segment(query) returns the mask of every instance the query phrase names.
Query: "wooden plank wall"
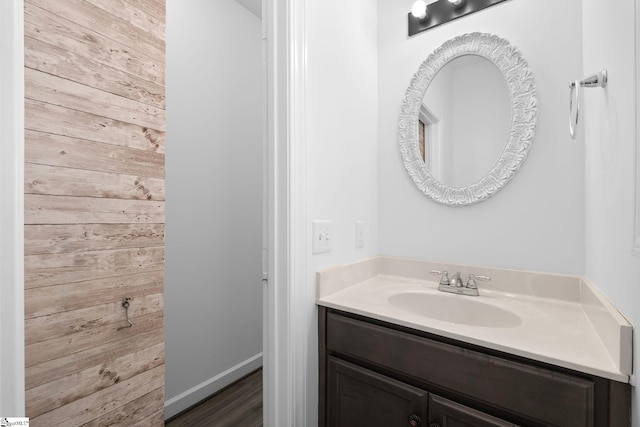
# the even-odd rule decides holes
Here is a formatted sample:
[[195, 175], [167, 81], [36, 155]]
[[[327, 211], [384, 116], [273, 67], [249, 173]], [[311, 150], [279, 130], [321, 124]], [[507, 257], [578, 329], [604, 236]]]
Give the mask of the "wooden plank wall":
[[[32, 426], [163, 425], [164, 384], [163, 291], [164, 280], [165, 10], [164, 0], [25, 0], [25, 293], [26, 411]], [[134, 327], [117, 330], [126, 324], [122, 298], [131, 297], [130, 316]]]

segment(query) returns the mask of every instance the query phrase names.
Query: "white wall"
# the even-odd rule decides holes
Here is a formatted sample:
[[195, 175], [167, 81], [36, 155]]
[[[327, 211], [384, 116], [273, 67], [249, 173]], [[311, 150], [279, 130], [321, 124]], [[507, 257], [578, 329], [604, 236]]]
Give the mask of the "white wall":
[[0, 158], [0, 240], [0, 299], [2, 306], [0, 313], [0, 381], [0, 412], [1, 416], [23, 417], [25, 413], [24, 300], [24, 102], [24, 9], [23, 2], [18, 0], [0, 2], [0, 85]]
[[[635, 174], [636, 132], [637, 112], [635, 106], [635, 44], [634, 1], [615, 2], [615, 7], [599, 0], [583, 0], [584, 72], [588, 74], [607, 68], [609, 72], [609, 83], [606, 89], [584, 89], [584, 125], [577, 131], [585, 133], [586, 153], [586, 274], [622, 312], [636, 328], [640, 325], [640, 288], [638, 284], [640, 276], [640, 258], [631, 255], [634, 236], [634, 211], [636, 178]], [[636, 390], [640, 347], [636, 338], [634, 344], [634, 363], [636, 374], [632, 377], [633, 391], [633, 426], [640, 427], [640, 397]]]
[[[166, 399], [171, 405], [168, 415], [227, 384], [245, 371], [259, 365], [262, 345], [262, 298], [261, 275], [262, 214], [261, 24], [258, 18], [233, 0], [167, 0], [167, 65], [166, 232], [165, 334], [166, 346]], [[246, 362], [251, 363], [231, 372], [225, 372]], [[175, 397], [192, 390], [182, 400]]]
[[[369, 243], [363, 254], [352, 249], [353, 221], [364, 215], [371, 215], [371, 234], [375, 237], [375, 213], [369, 213], [378, 191], [378, 249], [380, 254], [574, 274], [586, 274], [636, 326], [640, 323], [640, 287], [635, 285], [640, 275], [640, 259], [631, 255], [634, 232], [636, 122], [635, 95], [634, 2], [619, 2], [614, 6], [598, 0], [513, 0], [407, 39], [405, 18], [413, 0], [378, 0], [377, 23], [378, 28], [377, 75], [370, 67], [376, 56], [374, 45], [375, 17], [364, 1], [340, 3], [334, 0], [321, 5], [308, 4], [308, 67], [309, 219], [334, 219], [334, 253], [310, 257], [308, 283], [314, 283], [313, 273], [321, 268], [376, 254], [376, 245]], [[471, 31], [489, 32], [511, 40], [532, 67], [538, 90], [539, 109], [537, 132], [531, 152], [516, 177], [493, 198], [473, 207], [453, 208], [440, 206], [424, 197], [413, 185], [402, 165], [397, 145], [397, 121], [401, 99], [412, 75], [427, 55], [449, 38]], [[574, 142], [568, 135], [568, 82], [605, 67], [610, 70], [609, 88], [585, 90], [583, 123]], [[310, 317], [309, 376], [310, 403], [315, 403], [316, 372], [315, 310]], [[365, 141], [377, 138], [359, 123], [378, 120], [378, 169], [371, 171], [369, 162], [377, 158]], [[640, 397], [633, 386], [633, 427], [640, 427]], [[639, 345], [634, 341], [634, 365], [638, 366]], [[310, 408], [308, 419], [311, 426], [316, 424], [314, 408]], [[377, 175], [378, 183], [373, 188], [368, 180]], [[378, 115], [369, 110], [377, 102]]]
[[[317, 314], [315, 307], [315, 272], [320, 269], [377, 255], [377, 163], [377, 20], [376, 9], [370, 0], [329, 0], [320, 2], [308, 1], [306, 7], [307, 70], [306, 121], [308, 154], [307, 167], [307, 190], [309, 197], [307, 203], [309, 242], [311, 242], [311, 223], [313, 219], [333, 220], [333, 249], [331, 253], [310, 256], [308, 264], [307, 295], [309, 311], [308, 323], [309, 337], [307, 426], [317, 425]], [[355, 220], [363, 220], [366, 227], [365, 248], [355, 249]]]
[[[570, 142], [567, 132], [567, 83], [582, 73], [581, 0], [517, 0], [506, 2], [407, 39], [407, 15], [412, 2], [408, 0], [378, 0], [379, 54], [379, 245], [381, 254], [412, 257], [469, 264], [580, 274], [584, 271], [584, 154], [582, 140]], [[424, 196], [414, 185], [403, 166], [397, 144], [397, 125], [401, 101], [410, 80], [422, 61], [445, 41], [458, 35], [475, 31], [493, 33], [510, 41], [520, 51], [534, 73], [539, 103], [538, 120], [535, 139], [529, 155], [519, 172], [506, 187], [490, 199], [472, 207], [454, 208], [439, 205]]]

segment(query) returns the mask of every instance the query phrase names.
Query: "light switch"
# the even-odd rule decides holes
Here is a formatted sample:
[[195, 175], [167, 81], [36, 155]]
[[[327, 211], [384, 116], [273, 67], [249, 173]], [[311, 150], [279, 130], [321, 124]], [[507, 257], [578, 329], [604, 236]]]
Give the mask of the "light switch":
[[332, 242], [333, 237], [332, 232], [332, 222], [327, 220], [321, 221], [317, 220], [313, 222], [313, 234], [312, 253], [315, 254], [331, 252]]
[[364, 246], [365, 234], [365, 225], [364, 221], [357, 221], [355, 222], [356, 226], [356, 237], [355, 235], [356, 248], [363, 248]]

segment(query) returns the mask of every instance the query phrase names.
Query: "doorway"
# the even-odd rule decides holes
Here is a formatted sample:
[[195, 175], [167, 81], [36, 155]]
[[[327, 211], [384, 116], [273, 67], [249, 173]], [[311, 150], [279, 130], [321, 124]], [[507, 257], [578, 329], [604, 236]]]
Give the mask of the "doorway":
[[[292, 190], [294, 200], [290, 201], [287, 189], [293, 175], [298, 177], [298, 185], [304, 180], [304, 174], [293, 170], [293, 166], [303, 164], [295, 158], [301, 158], [302, 149], [290, 160], [294, 137], [303, 128], [301, 114], [294, 114], [300, 101], [297, 96], [292, 109], [290, 94], [298, 92], [304, 85], [304, 71], [299, 65], [294, 74], [286, 77], [293, 63], [302, 64], [304, 46], [303, 42], [304, 1], [285, 0], [263, 3], [265, 10], [263, 44], [267, 47], [264, 57], [266, 73], [265, 106], [270, 112], [268, 119], [268, 164], [272, 166], [267, 174], [269, 225], [269, 255], [265, 257], [269, 267], [269, 286], [263, 286], [265, 314], [264, 330], [265, 388], [265, 425], [291, 426], [304, 424], [295, 412], [306, 405], [305, 382], [304, 341], [295, 339], [304, 334], [296, 321], [303, 318], [304, 307], [298, 304], [302, 299], [289, 284], [304, 277], [304, 263], [297, 262], [305, 248], [303, 216], [287, 211], [288, 204], [299, 206], [304, 197], [303, 185]], [[24, 109], [11, 107], [23, 105], [22, 90], [1, 97], [6, 102], [7, 108], [20, 113], [14, 115], [2, 113], [0, 127], [11, 143], [2, 145], [2, 170], [16, 172], [3, 175], [1, 188], [4, 196], [3, 213], [13, 210], [15, 218], [2, 216], [3, 260], [14, 264], [13, 272], [3, 263], [3, 285], [0, 292], [4, 301], [16, 299], [15, 309], [4, 308], [0, 331], [4, 344], [15, 350], [14, 359], [3, 357], [2, 372], [16, 372], [15, 381], [4, 381], [0, 393], [3, 413], [20, 416], [25, 414], [24, 383], [24, 331], [22, 302], [23, 288], [23, 240], [21, 231], [9, 238], [6, 229], [20, 231], [25, 211], [21, 198], [23, 187], [22, 169], [24, 162], [20, 154], [24, 152]], [[1, 17], [12, 24], [1, 26], [4, 30], [0, 46], [2, 57], [14, 59], [2, 62], [3, 80], [9, 87], [24, 88], [23, 63], [24, 51], [23, 0], [12, 0], [2, 4]], [[198, 333], [203, 334], [206, 326], [199, 325]], [[297, 139], [298, 147], [305, 141]], [[292, 275], [291, 266], [297, 266]]]
[[263, 106], [260, 4], [244, 0], [192, 1], [167, 0], [167, 56], [166, 69], [167, 91], [166, 221], [165, 308], [165, 345], [166, 353], [165, 418], [171, 417], [254, 371], [262, 366], [262, 333], [263, 161]]

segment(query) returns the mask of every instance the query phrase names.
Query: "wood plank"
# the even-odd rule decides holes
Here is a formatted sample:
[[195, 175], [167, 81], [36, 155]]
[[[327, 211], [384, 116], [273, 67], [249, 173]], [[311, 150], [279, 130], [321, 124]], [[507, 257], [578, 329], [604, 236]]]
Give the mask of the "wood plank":
[[[30, 345], [39, 342], [73, 334], [112, 324], [122, 322], [122, 304], [119, 299], [108, 303], [34, 318], [26, 319], [25, 324], [25, 344]], [[155, 313], [164, 309], [164, 299], [162, 293], [136, 297], [131, 303], [129, 313], [132, 319]]]
[[149, 33], [129, 23], [117, 18], [106, 11], [83, 0], [58, 0], [54, 2], [47, 0], [26, 0], [25, 2], [32, 4], [102, 35], [140, 53], [164, 63], [165, 59], [165, 42]]
[[[164, 265], [165, 27], [164, 20], [125, 0], [25, 0], [25, 208], [25, 346], [27, 415], [31, 417], [31, 425], [114, 425], [114, 414], [128, 415], [128, 425], [152, 421], [161, 426], [164, 395]], [[164, 1], [142, 0], [138, 5], [165, 13]], [[129, 315], [134, 327], [119, 329], [127, 324], [122, 297], [132, 297]]]
[[152, 347], [146, 348], [134, 353], [130, 353], [107, 363], [89, 368], [74, 374], [34, 388], [27, 390], [25, 398], [26, 402], [26, 411], [30, 417], [36, 417], [42, 414], [107, 388], [122, 381], [129, 379], [146, 371], [164, 364], [164, 344], [160, 343]]
[[64, 195], [82, 197], [93, 197], [165, 201], [164, 190], [164, 179], [150, 178], [138, 176], [86, 170], [27, 163], [25, 167], [25, 194]]
[[149, 14], [154, 16], [160, 20], [166, 22], [167, 15], [167, 11], [166, 7], [165, 0], [125, 0], [135, 6], [143, 10]]
[[[25, 225], [25, 255], [32, 255], [55, 254], [74, 252], [79, 256], [78, 252], [97, 251], [106, 251], [120, 249], [147, 248], [164, 246], [164, 224], [64, 224], [62, 225]], [[37, 271], [39, 267], [44, 268], [62, 267], [67, 268], [73, 265], [85, 265], [75, 258], [69, 263], [60, 263], [46, 264], [51, 259], [44, 257], [25, 262], [26, 270], [31, 271]], [[123, 256], [134, 256], [132, 252], [128, 252]], [[126, 258], [119, 258], [117, 262], [124, 262]], [[97, 268], [97, 263], [90, 266], [92, 268]]]
[[138, 248], [108, 251], [96, 251], [81, 253], [68, 253], [35, 255], [25, 257], [25, 289], [37, 288], [127, 275], [162, 270], [164, 266], [164, 246], [147, 248]]
[[25, 130], [30, 131], [36, 131], [54, 134], [87, 141], [92, 141], [140, 150], [153, 151], [164, 154], [165, 140], [165, 133], [144, 127], [107, 118], [100, 116], [34, 100], [25, 99]]
[[118, 340], [106, 343], [43, 363], [25, 368], [25, 388], [29, 389], [55, 380], [93, 366], [107, 363], [111, 360], [153, 345], [164, 342], [164, 330], [162, 327], [148, 331], [143, 331], [133, 328], [128, 329], [129, 333], [125, 333]]
[[122, 317], [121, 321], [92, 329], [65, 336], [54, 338], [25, 346], [25, 365], [27, 367], [43, 363], [76, 353], [106, 343], [115, 341], [124, 336], [131, 336], [134, 328], [140, 332], [149, 331], [161, 327], [163, 323], [163, 313], [159, 312], [151, 313], [140, 317], [130, 318], [134, 326], [118, 330], [121, 327], [126, 325], [124, 310], [120, 307]]
[[164, 67], [163, 63], [135, 51], [88, 28], [83, 27], [77, 24], [31, 4], [25, 1], [25, 35], [29, 36], [81, 56], [163, 86], [165, 85]]
[[[130, 426], [125, 423], [123, 426], [130, 427], [141, 427], [160, 426], [164, 426], [164, 408], [156, 412], [149, 417], [134, 424], [134, 425]], [[248, 427], [250, 426], [245, 426]]]
[[42, 426], [46, 427], [55, 426], [75, 427], [85, 424], [118, 408], [133, 400], [145, 395], [158, 388], [163, 386], [164, 380], [164, 364], [132, 378], [118, 383], [108, 388], [80, 399], [35, 418], [30, 419], [30, 425], [37, 427]]
[[120, 301], [124, 296], [132, 298], [163, 292], [164, 270], [92, 280], [25, 290], [25, 319], [48, 315], [55, 313], [89, 307], [115, 301]]
[[166, 6], [164, 0], [125, 0], [129, 3], [137, 7], [164, 22], [166, 22]]
[[[144, 423], [139, 425], [156, 426], [162, 426], [164, 423], [164, 413], [163, 409], [164, 401], [164, 395], [163, 388], [159, 388], [147, 394], [124, 405], [119, 408], [89, 422], [83, 427], [128, 427], [135, 426], [139, 422]], [[157, 417], [160, 413], [160, 418]]]
[[164, 201], [122, 200], [64, 196], [57, 196], [25, 194], [25, 224], [61, 224], [96, 223], [164, 223]]
[[25, 40], [25, 66], [54, 75], [117, 95], [146, 104], [165, 109], [165, 91], [164, 87], [141, 78], [95, 61], [75, 54], [57, 47], [27, 36]]
[[87, 2], [106, 11], [111, 14], [129, 23], [161, 40], [166, 40], [166, 27], [164, 19], [160, 19], [140, 8], [124, 0], [84, 0]]
[[165, 158], [164, 154], [72, 138], [58, 135], [27, 130], [25, 134], [25, 163], [42, 164], [69, 168], [130, 175], [138, 177], [164, 178], [164, 164]]
[[78, 83], [29, 68], [25, 68], [25, 98], [37, 100], [72, 109], [86, 112], [162, 131], [165, 131], [165, 113], [163, 109], [151, 106]]

